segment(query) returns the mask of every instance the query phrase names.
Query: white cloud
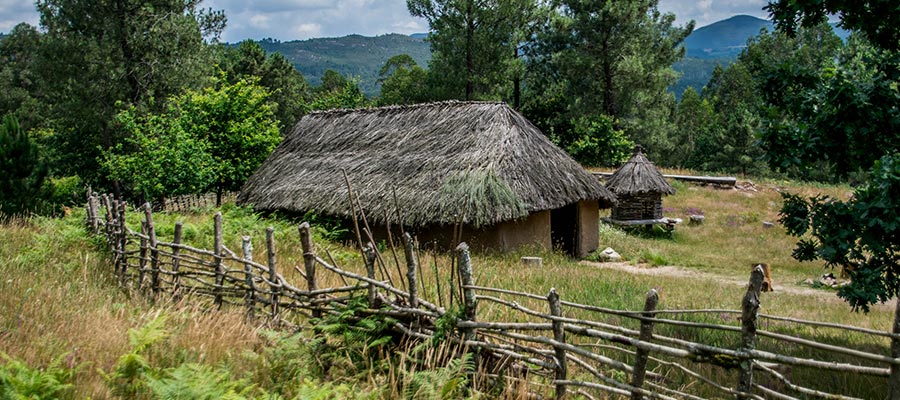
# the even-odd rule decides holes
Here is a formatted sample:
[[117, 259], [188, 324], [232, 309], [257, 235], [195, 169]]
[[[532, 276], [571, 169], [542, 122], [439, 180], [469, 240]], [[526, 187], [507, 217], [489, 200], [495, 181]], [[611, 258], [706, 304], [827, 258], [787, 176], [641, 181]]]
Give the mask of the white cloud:
[[[286, 41], [324, 36], [342, 36], [354, 33], [369, 36], [390, 33], [410, 34], [428, 31], [427, 23], [422, 19], [409, 16], [405, 0], [206, 0], [200, 6], [204, 8], [224, 9], [229, 22], [222, 37], [223, 41], [234, 42], [249, 38], [258, 39], [270, 37]], [[699, 27], [739, 14], [747, 14], [767, 19], [767, 13], [761, 9], [767, 4], [768, 0], [701, 0], [692, 2], [681, 0], [660, 0], [659, 7], [662, 11], [675, 13], [679, 25], [694, 19]], [[35, 25], [40, 21], [33, 2], [22, 0], [0, 0], [0, 32], [9, 32], [14, 26], [23, 21]]]

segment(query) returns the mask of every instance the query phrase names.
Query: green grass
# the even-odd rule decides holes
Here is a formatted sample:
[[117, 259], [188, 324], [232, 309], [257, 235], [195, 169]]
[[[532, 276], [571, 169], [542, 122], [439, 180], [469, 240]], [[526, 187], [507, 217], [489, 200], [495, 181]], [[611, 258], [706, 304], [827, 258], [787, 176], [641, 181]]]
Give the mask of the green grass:
[[[210, 312], [191, 304], [151, 304], [139, 296], [119, 290], [101, 240], [88, 238], [82, 226], [83, 210], [65, 219], [38, 218], [0, 223], [0, 319], [0, 351], [28, 368], [37, 369], [57, 365], [64, 355], [65, 365], [76, 369], [63, 398], [115, 398], [111, 385], [99, 372], [110, 373], [122, 355], [129, 353], [129, 330], [141, 328], [161, 314], [167, 315], [167, 338], [151, 346], [145, 356], [156, 372], [153, 383], [191, 384], [197, 376], [224, 376], [247, 384], [231, 390], [250, 397], [264, 393], [317, 398], [395, 398], [411, 387], [444, 375], [418, 376], [409, 360], [388, 357], [383, 363], [356, 365], [351, 356], [329, 356], [332, 374], [323, 374], [317, 364], [316, 349], [309, 346], [308, 332], [295, 336], [264, 334], [244, 321], [241, 311]], [[894, 316], [890, 306], [877, 306], [868, 314], [856, 314], [831, 291], [804, 287], [797, 283], [822, 274], [822, 265], [798, 262], [789, 257], [794, 241], [780, 227], [762, 228], [762, 221], [776, 221], [780, 200], [776, 189], [845, 197], [851, 191], [845, 187], [797, 185], [781, 182], [763, 182], [756, 193], [676, 184], [679, 193], [663, 200], [669, 216], [685, 218], [688, 214], [702, 212], [707, 218], [702, 226], [679, 225], [673, 235], [635, 235], [604, 225], [600, 229], [600, 248], [613, 247], [629, 260], [635, 272], [577, 260], [539, 249], [524, 249], [512, 254], [474, 254], [473, 259], [476, 284], [546, 295], [554, 287], [563, 300], [626, 310], [641, 310], [646, 292], [654, 287], [661, 295], [660, 309], [739, 308], [751, 262], [766, 262], [774, 266], [775, 292], [763, 294], [761, 312], [887, 330]], [[300, 288], [303, 281], [295, 269], [303, 265], [296, 224], [280, 218], [263, 218], [242, 207], [223, 206], [226, 247], [239, 250], [241, 236], [251, 235], [257, 259], [264, 259], [264, 228], [274, 227], [279, 269]], [[212, 217], [216, 209], [182, 215], [158, 213], [154, 215], [159, 240], [170, 241], [176, 220], [184, 223], [185, 240], [195, 246], [210, 248], [213, 242]], [[762, 320], [765, 329], [878, 352], [886, 352], [887, 342], [827, 329], [799, 328], [791, 324]], [[451, 288], [448, 256], [421, 253], [425, 297], [436, 303], [439, 280], [445, 307]], [[364, 270], [358, 251], [325, 239], [333, 236], [326, 229], [316, 228], [314, 235], [318, 255], [330, 250], [341, 267], [361, 274]], [[851, 393], [868, 399], [885, 381], [843, 374], [830, 378], [826, 384], [834, 391], [850, 388]], [[706, 343], [735, 347], [734, 334], [659, 326], [660, 333]], [[481, 301], [479, 320], [528, 321], [533, 318]], [[766, 339], [759, 340], [762, 349], [837, 360], [842, 358], [794, 346], [785, 349]], [[637, 327], [633, 321], [568, 310], [569, 315]], [[737, 324], [733, 314], [684, 317], [693, 321]], [[528, 255], [543, 256], [543, 268], [523, 268], [518, 258]], [[792, 371], [795, 380], [813, 380], [818, 372], [798, 368]], [[322, 273], [320, 287], [344, 285], [336, 276]], [[544, 301], [516, 299], [523, 305], [542, 312], [547, 306]], [[142, 215], [129, 212], [128, 225], [136, 230]], [[713, 372], [724, 382], [734, 382], [733, 372]], [[450, 373], [434, 386], [453, 385], [455, 374]], [[388, 267], [399, 281], [388, 251]], [[688, 271], [677, 275], [664, 274], [667, 270]], [[149, 385], [140, 396], [152, 398]], [[447, 358], [434, 350], [434, 360]]]

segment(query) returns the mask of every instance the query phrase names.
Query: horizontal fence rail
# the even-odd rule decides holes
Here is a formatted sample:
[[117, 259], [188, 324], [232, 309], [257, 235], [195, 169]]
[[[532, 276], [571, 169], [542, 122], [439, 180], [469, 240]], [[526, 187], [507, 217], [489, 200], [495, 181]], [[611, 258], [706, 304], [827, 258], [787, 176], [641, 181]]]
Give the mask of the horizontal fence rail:
[[[88, 230], [105, 238], [119, 286], [157, 298], [166, 294], [177, 300], [206, 298], [214, 308], [242, 308], [250, 321], [295, 330], [312, 319], [340, 312], [355, 298], [364, 298], [368, 308], [359, 313], [394, 318], [393, 329], [411, 340], [435, 340], [440, 321], [451, 321], [452, 332], [441, 331], [442, 339], [474, 351], [484, 378], [522, 380], [536, 388], [552, 387], [557, 400], [576, 394], [587, 398], [626, 397], [633, 399], [691, 399], [732, 397], [741, 399], [792, 398], [853, 399], [847, 395], [829, 392], [793, 381], [792, 367], [872, 377], [882, 388], [883, 397], [900, 400], [900, 321], [891, 332], [763, 314], [759, 313], [763, 271], [759, 266], [752, 271], [740, 310], [657, 310], [662, 301], [655, 290], [648, 291], [642, 311], [619, 310], [562, 300], [564, 294], [552, 289], [545, 295], [475, 285], [470, 249], [461, 243], [452, 254], [453, 274], [445, 280], [451, 286], [428, 291], [415, 240], [406, 233], [401, 239], [403, 253], [391, 249], [395, 274], [371, 240], [371, 232], [363, 214], [358, 215], [365, 228], [356, 232], [365, 265], [365, 273], [344, 270], [326, 251], [328, 260], [317, 254], [308, 223], [298, 225], [304, 267], [294, 267], [305, 282], [298, 284], [287, 281], [277, 260], [273, 228], [266, 230], [265, 243], [256, 253], [250, 237], [242, 237], [240, 250], [231, 250], [224, 244], [221, 212], [213, 217], [214, 249], [201, 249], [184, 243], [183, 224], [175, 223], [172, 238], [159, 238], [149, 203], [134, 211], [143, 214], [139, 228], [126, 225], [127, 205], [108, 196], [89, 193], [86, 209]], [[761, 328], [760, 320], [786, 325], [853, 333], [880, 344], [878, 350], [854, 348]], [[697, 330], [732, 335], [718, 344], [701, 343], [690, 339]], [[701, 316], [735, 316], [736, 325], [682, 319]], [[505, 321], [483, 320], [486, 308], [513, 319]], [[330, 274], [342, 283], [332, 287], [319, 287], [325, 274]], [[830, 359], [808, 357], [798, 348], [831, 355]], [[441, 285], [435, 261], [435, 283]], [[784, 354], [770, 349], [793, 349]], [[759, 340], [765, 341], [767, 351], [760, 348]]]

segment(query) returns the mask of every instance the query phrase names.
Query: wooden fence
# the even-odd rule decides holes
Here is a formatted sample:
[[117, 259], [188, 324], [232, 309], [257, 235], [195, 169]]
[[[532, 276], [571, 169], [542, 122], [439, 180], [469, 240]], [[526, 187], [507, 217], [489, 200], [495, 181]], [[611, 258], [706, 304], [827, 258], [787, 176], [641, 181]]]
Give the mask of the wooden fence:
[[[659, 297], [655, 290], [648, 291], [643, 312], [624, 311], [565, 301], [554, 288], [546, 296], [476, 285], [468, 247], [461, 243], [453, 254], [458, 309], [457, 313], [425, 299], [416, 281], [423, 278], [413, 239], [404, 233], [405, 266], [394, 253], [397, 269], [405, 268], [400, 285], [392, 285], [383, 259], [371, 242], [362, 249], [366, 274], [347, 271], [316, 253], [308, 223], [298, 226], [305, 268], [299, 273], [306, 281], [296, 286], [279, 273], [272, 227], [267, 230], [263, 255], [254, 254], [251, 240], [245, 236], [239, 254], [224, 245], [221, 213], [214, 216], [215, 241], [212, 251], [183, 244], [182, 224], [175, 224], [173, 238], [158, 238], [149, 204], [135, 211], [144, 213], [138, 232], [124, 224], [127, 205], [110, 197], [90, 195], [87, 202], [87, 225], [94, 234], [104, 234], [120, 285], [146, 292], [150, 296], [207, 297], [215, 307], [241, 307], [255, 321], [285, 326], [338, 311], [352, 299], [364, 296], [370, 307], [362, 314], [390, 316], [397, 321], [392, 328], [410, 340], [433, 340], [440, 322], [451, 320], [454, 330], [440, 333], [449, 341], [475, 352], [484, 379], [518, 379], [530, 385], [551, 385], [557, 400], [576, 393], [589, 399], [613, 397], [668, 399], [733, 398], [746, 399], [855, 398], [797, 384], [791, 380], [792, 368], [810, 370], [826, 379], [848, 375], [865, 381], [881, 397], [900, 400], [900, 322], [894, 322], [893, 333], [851, 326], [759, 314], [763, 271], [758, 266], [752, 273], [739, 310], [658, 310]], [[869, 338], [880, 345], [861, 350], [764, 329], [759, 321], [845, 332]], [[735, 347], [698, 343], [676, 333], [692, 330], [718, 331], [737, 336]], [[757, 339], [764, 338], [772, 349], [808, 349], [835, 356], [833, 360], [760, 350]], [[731, 316], [739, 325], [692, 321], [681, 318], [694, 315]], [[500, 315], [516, 315], [515, 322], [482, 320], [486, 309], [505, 309]], [[343, 286], [318, 287], [322, 274], [335, 274]], [[674, 334], [660, 334], [661, 327]]]

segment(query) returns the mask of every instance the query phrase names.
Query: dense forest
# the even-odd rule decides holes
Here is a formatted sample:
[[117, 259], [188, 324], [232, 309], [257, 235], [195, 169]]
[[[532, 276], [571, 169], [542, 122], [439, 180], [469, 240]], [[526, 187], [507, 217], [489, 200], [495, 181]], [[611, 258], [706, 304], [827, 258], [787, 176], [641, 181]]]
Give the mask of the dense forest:
[[[674, 15], [660, 12], [656, 2], [494, 0], [481, 3], [445, 0], [407, 0], [409, 12], [429, 22], [431, 58], [418, 54], [393, 54], [377, 72], [379, 94], [366, 97], [358, 79], [327, 68], [341, 59], [339, 53], [304, 74], [275, 47], [302, 53], [322, 42], [247, 41], [229, 46], [218, 41], [227, 19], [223, 12], [203, 9], [200, 0], [153, 2], [133, 0], [85, 8], [79, 1], [37, 1], [41, 26], [18, 25], [0, 41], [0, 151], [3, 157], [1, 213], [56, 212], [87, 184], [136, 200], [157, 200], [168, 195], [236, 191], [300, 117], [314, 110], [448, 100], [492, 100], [508, 102], [541, 128], [552, 140], [585, 165], [614, 166], [622, 162], [635, 142], [643, 145], [659, 165], [700, 171], [789, 177], [807, 180], [864, 182], [875, 160], [897, 149], [897, 45], [861, 23], [845, 18], [839, 25], [853, 34], [842, 41], [822, 15], [812, 13], [799, 24], [758, 35], [742, 46], [731, 64], [717, 65], [701, 90], [687, 87], [676, 96], [670, 90], [679, 77], [676, 66], [710, 61], [686, 58], [685, 42], [694, 29], [693, 22], [677, 26]], [[771, 10], [777, 23], [779, 17], [777, 3]]]

